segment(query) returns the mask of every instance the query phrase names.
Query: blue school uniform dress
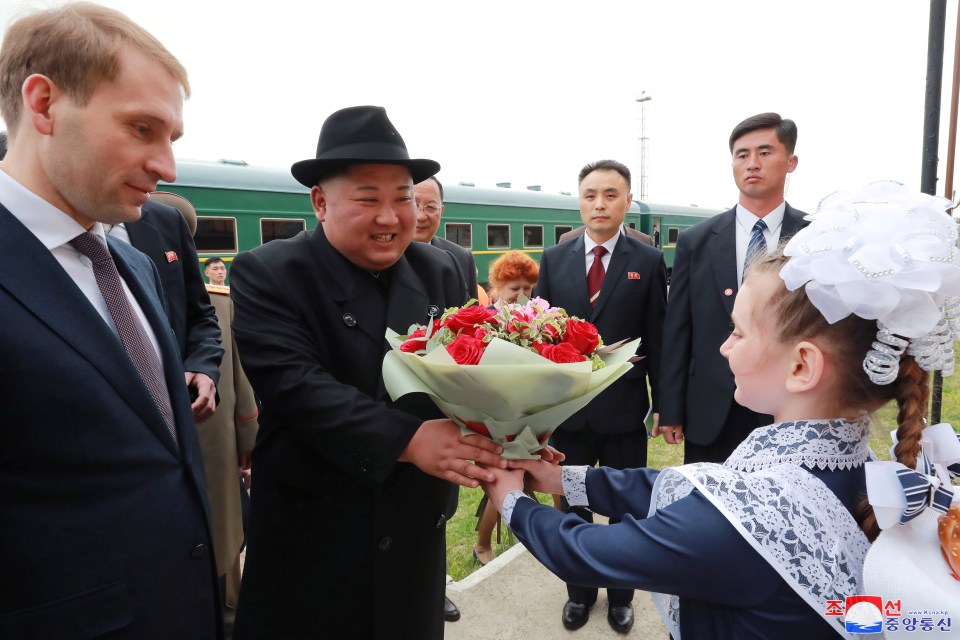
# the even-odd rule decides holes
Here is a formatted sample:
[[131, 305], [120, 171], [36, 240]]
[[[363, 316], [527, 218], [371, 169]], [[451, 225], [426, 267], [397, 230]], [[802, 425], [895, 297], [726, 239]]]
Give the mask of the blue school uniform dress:
[[532, 500], [515, 490], [504, 501], [504, 517], [525, 547], [552, 572], [567, 582], [593, 587], [633, 588], [651, 591], [670, 632], [678, 639], [799, 639], [848, 637], [840, 620], [826, 615], [829, 601], [863, 593], [861, 568], [869, 543], [852, 515], [865, 490], [864, 463], [870, 458], [868, 418], [853, 421], [840, 419], [778, 423], [754, 430], [723, 465], [702, 463], [664, 470], [563, 467], [563, 484], [567, 501], [621, 521], [613, 525], [593, 525]]

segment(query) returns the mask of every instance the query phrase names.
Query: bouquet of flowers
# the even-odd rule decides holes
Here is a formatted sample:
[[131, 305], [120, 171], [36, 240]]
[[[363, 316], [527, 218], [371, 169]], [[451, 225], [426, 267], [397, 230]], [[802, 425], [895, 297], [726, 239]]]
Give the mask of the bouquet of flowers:
[[474, 300], [462, 307], [451, 308], [427, 326], [416, 326], [404, 337], [388, 329], [386, 337], [392, 348], [383, 361], [383, 378], [392, 399], [414, 392], [427, 393], [446, 416], [461, 426], [464, 433], [475, 432], [490, 438], [503, 446], [505, 458], [531, 458], [542, 447], [553, 430], [631, 368], [640, 338], [604, 347], [596, 327], [538, 298], [492, 310], [476, 305]]

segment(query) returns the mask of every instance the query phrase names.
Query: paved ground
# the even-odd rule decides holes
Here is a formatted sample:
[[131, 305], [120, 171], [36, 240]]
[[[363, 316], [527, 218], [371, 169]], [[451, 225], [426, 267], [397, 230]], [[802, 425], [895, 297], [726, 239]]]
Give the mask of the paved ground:
[[623, 638], [665, 640], [668, 634], [647, 593], [638, 591], [633, 602], [636, 619], [634, 627], [628, 635], [622, 635], [612, 630], [606, 620], [607, 600], [602, 589], [586, 625], [578, 631], [568, 631], [562, 626], [561, 611], [566, 598], [565, 585], [531, 556], [519, 543], [463, 580], [449, 584], [446, 593], [460, 609], [462, 616], [459, 621], [445, 624], [445, 640], [554, 640], [558, 639], [593, 640]]

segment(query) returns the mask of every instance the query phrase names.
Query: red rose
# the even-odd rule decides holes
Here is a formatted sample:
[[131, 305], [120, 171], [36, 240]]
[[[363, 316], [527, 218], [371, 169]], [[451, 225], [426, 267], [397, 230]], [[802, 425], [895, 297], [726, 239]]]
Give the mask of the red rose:
[[[425, 338], [426, 334], [426, 327], [420, 327], [414, 330], [400, 346], [400, 350], [404, 352], [413, 353], [417, 351], [426, 349], [427, 339]], [[434, 326], [433, 335], [440, 329], [440, 319], [434, 320]]]
[[588, 322], [571, 317], [567, 321], [565, 334], [562, 340], [562, 344], [569, 344], [581, 354], [586, 355], [591, 354], [597, 347], [601, 343], [596, 326]]
[[446, 346], [448, 352], [458, 364], [465, 365], [473, 365], [478, 364], [485, 348], [483, 341], [466, 334], [461, 334], [454, 339], [451, 343]]
[[413, 353], [426, 349], [427, 340], [411, 338], [403, 342], [399, 347], [402, 352]]
[[555, 345], [539, 342], [534, 342], [533, 346], [541, 356], [556, 363], [572, 363], [585, 361], [586, 357], [577, 351], [571, 344], [563, 343]]
[[490, 321], [496, 314], [496, 311], [487, 309], [478, 305], [462, 308], [448, 316], [444, 324], [445, 327], [455, 334], [464, 329], [470, 329], [478, 325], [484, 324]]
[[561, 363], [568, 363], [581, 362], [587, 359], [585, 355], [581, 354], [574, 346], [569, 343], [562, 343], [557, 345], [551, 345], [553, 347], [545, 357], [554, 362]]

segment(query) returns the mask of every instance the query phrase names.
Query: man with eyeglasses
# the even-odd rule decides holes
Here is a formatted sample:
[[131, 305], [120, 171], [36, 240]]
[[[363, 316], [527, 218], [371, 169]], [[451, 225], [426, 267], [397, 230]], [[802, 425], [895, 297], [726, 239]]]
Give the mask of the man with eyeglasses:
[[473, 297], [478, 296], [477, 273], [475, 261], [471, 252], [457, 244], [435, 235], [439, 227], [441, 217], [444, 209], [442, 184], [434, 176], [414, 186], [414, 192], [418, 210], [414, 239], [419, 242], [428, 243], [449, 253], [454, 257], [463, 272], [468, 293]]

